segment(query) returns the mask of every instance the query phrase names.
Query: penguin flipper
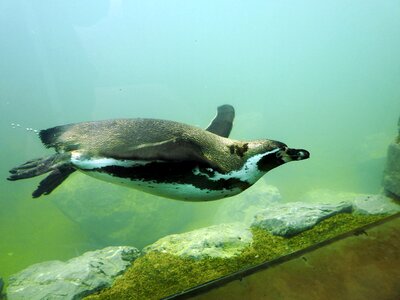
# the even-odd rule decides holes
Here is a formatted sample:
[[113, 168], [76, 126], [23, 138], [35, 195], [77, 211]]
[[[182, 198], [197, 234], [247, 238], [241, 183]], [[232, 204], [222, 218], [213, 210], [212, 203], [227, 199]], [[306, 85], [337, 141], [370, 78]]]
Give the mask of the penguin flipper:
[[217, 110], [217, 114], [210, 124], [207, 128], [206, 130], [213, 133], [223, 137], [229, 137], [229, 135], [232, 129], [233, 125], [233, 121], [235, 116], [235, 112], [233, 106], [229, 105], [221, 105], [223, 106], [219, 106]]
[[160, 142], [144, 144], [126, 149], [116, 149], [112, 152], [101, 152], [101, 155], [118, 159], [153, 161], [177, 162], [194, 161], [206, 166], [208, 166], [221, 169], [204, 156], [200, 146], [190, 141], [185, 140], [182, 138], [173, 138], [168, 140]]

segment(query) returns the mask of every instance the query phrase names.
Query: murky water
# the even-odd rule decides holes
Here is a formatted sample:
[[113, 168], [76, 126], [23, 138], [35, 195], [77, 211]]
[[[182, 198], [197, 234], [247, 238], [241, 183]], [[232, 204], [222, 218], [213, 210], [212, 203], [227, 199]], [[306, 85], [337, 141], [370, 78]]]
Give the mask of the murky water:
[[42, 1], [37, 3], [7, 0], [0, 3], [0, 129], [2, 143], [0, 191], [0, 277], [4, 278], [34, 263], [54, 259], [67, 259], [88, 250], [114, 245], [132, 245], [140, 248], [167, 234], [184, 231], [215, 223], [214, 214], [221, 205], [236, 198], [206, 203], [188, 203], [165, 199], [97, 181], [82, 174], [74, 174], [51, 195], [33, 200], [31, 195], [41, 178], [18, 182], [5, 181], [9, 169], [27, 160], [52, 153], [43, 147], [35, 131], [62, 124], [83, 121], [128, 117], [148, 117], [175, 120], [205, 128], [213, 117], [217, 106], [228, 102], [236, 108], [236, 118], [231, 138], [247, 140], [266, 138], [279, 140], [293, 147], [309, 149], [312, 159], [283, 166], [266, 175], [263, 180], [278, 187], [285, 201], [294, 201], [307, 191], [322, 188], [344, 191], [371, 193], [379, 192], [387, 146], [396, 134], [396, 123], [400, 110], [400, 5], [398, 1], [258, 1], [250, 2], [127, 1], [117, 0], [83, 3], [76, 1]]

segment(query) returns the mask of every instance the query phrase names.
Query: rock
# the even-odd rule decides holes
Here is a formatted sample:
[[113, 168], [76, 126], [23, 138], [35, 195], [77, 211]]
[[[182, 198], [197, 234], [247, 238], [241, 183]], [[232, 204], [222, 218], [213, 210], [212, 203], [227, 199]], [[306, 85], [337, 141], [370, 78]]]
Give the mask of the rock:
[[400, 198], [400, 143], [393, 143], [389, 145], [387, 153], [387, 160], [383, 177], [383, 186], [388, 195], [394, 195], [395, 198]]
[[162, 238], [153, 244], [146, 247], [143, 251], [144, 252], [156, 251], [194, 259], [199, 259], [207, 257], [214, 257], [227, 258], [235, 256], [241, 253], [244, 248], [252, 243], [252, 234], [248, 227], [240, 223], [230, 223], [211, 226], [180, 234], [174, 234]]
[[212, 224], [212, 217], [215, 210], [204, 206], [199, 208], [199, 203], [176, 201], [170, 200], [145, 193], [134, 189], [106, 183], [76, 172], [65, 185], [61, 185], [55, 192], [51, 194], [52, 200], [62, 212], [79, 225], [96, 243], [92, 248], [103, 248], [109, 245], [134, 245], [140, 249], [167, 235], [184, 231], [187, 227], [192, 226], [194, 219], [201, 220], [200, 226], [207, 226]]
[[384, 214], [392, 214], [400, 211], [400, 205], [396, 204], [389, 198], [383, 195], [359, 195], [354, 198], [352, 202], [353, 206], [354, 213], [363, 215]]
[[237, 196], [233, 198], [220, 201], [222, 202], [214, 216], [214, 222], [218, 224], [222, 223], [241, 222], [248, 224], [250, 224], [255, 214], [259, 211], [270, 206], [271, 205], [278, 202], [282, 199], [281, 195], [278, 189], [274, 186], [265, 184], [265, 181], [260, 181], [256, 185]]
[[400, 117], [399, 117], [397, 125], [398, 127], [398, 136], [400, 139]]
[[389, 145], [387, 152], [387, 159], [383, 176], [382, 182], [385, 193], [389, 196], [395, 199], [400, 200], [400, 117], [398, 123], [398, 135], [394, 142]]
[[33, 300], [40, 299], [81, 299], [86, 296], [97, 291], [110, 286], [116, 277], [124, 272], [124, 271], [139, 255], [139, 250], [133, 247], [108, 247], [101, 250], [87, 252], [80, 256], [69, 260], [67, 262], [57, 261], [49, 261], [33, 265], [10, 277], [9, 284], [7, 291], [7, 296], [9, 300], [25, 299]]
[[0, 299], [2, 299], [2, 291], [4, 287], [4, 282], [2, 278], [0, 278]]
[[353, 207], [353, 212], [356, 214], [392, 214], [398, 212], [400, 209], [400, 205], [392, 201], [392, 199], [380, 194], [362, 194], [354, 193], [338, 192], [327, 190], [319, 189], [321, 190], [314, 190], [308, 193], [302, 197], [302, 201], [309, 203], [318, 201], [322, 202], [335, 203], [339, 201], [344, 202], [351, 203]]
[[294, 202], [280, 205], [275, 205], [258, 213], [253, 219], [252, 226], [256, 227], [260, 227], [269, 231], [273, 234], [276, 235], [288, 237], [296, 234], [311, 228], [318, 223], [323, 220], [339, 213], [350, 213], [352, 210], [352, 204], [344, 202], [336, 204], [309, 204], [301, 202]]

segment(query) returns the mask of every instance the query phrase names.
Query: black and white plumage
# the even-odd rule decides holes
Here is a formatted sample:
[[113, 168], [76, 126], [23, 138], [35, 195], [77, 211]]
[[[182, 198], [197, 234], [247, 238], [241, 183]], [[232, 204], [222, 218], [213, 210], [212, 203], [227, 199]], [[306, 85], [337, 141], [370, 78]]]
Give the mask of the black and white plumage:
[[309, 157], [309, 152], [301, 149], [291, 149], [281, 142], [271, 140], [239, 141], [228, 138], [233, 125], [234, 109], [229, 104], [218, 107], [217, 115], [206, 130], [192, 126], [172, 121], [152, 119], [120, 119], [63, 125], [40, 131], [40, 137], [45, 146], [56, 150], [56, 154], [49, 157], [33, 160], [10, 170], [9, 180], [18, 180], [37, 176], [50, 172], [33, 193], [33, 197], [49, 194], [71, 174], [77, 170], [98, 179], [135, 188], [153, 194], [174, 199], [190, 201], [208, 201], [236, 195], [251, 186], [267, 172], [276, 167], [292, 160], [301, 160]]

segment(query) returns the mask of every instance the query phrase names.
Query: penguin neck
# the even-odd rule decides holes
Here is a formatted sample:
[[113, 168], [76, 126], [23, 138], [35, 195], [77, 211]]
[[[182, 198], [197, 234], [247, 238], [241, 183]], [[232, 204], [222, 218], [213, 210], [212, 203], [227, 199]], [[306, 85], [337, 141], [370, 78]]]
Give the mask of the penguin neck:
[[256, 154], [248, 158], [247, 159], [240, 168], [226, 173], [221, 173], [215, 170], [212, 175], [202, 172], [199, 168], [195, 168], [192, 172], [196, 175], [201, 175], [206, 176], [209, 180], [214, 181], [234, 179], [237, 179], [243, 182], [246, 182], [251, 185], [258, 181], [267, 171], [260, 170], [258, 166], [258, 162], [267, 155], [277, 152], [280, 149], [275, 149], [264, 153]]
[[265, 174], [269, 171], [267, 170], [261, 170], [259, 167], [259, 162], [267, 156], [275, 153], [280, 150], [278, 149], [273, 149], [273, 150], [262, 153], [256, 154], [252, 156], [249, 157], [244, 163], [241, 169], [236, 172], [242, 172], [247, 178], [246, 182], [247, 181], [252, 184], [253, 184], [258, 180]]

